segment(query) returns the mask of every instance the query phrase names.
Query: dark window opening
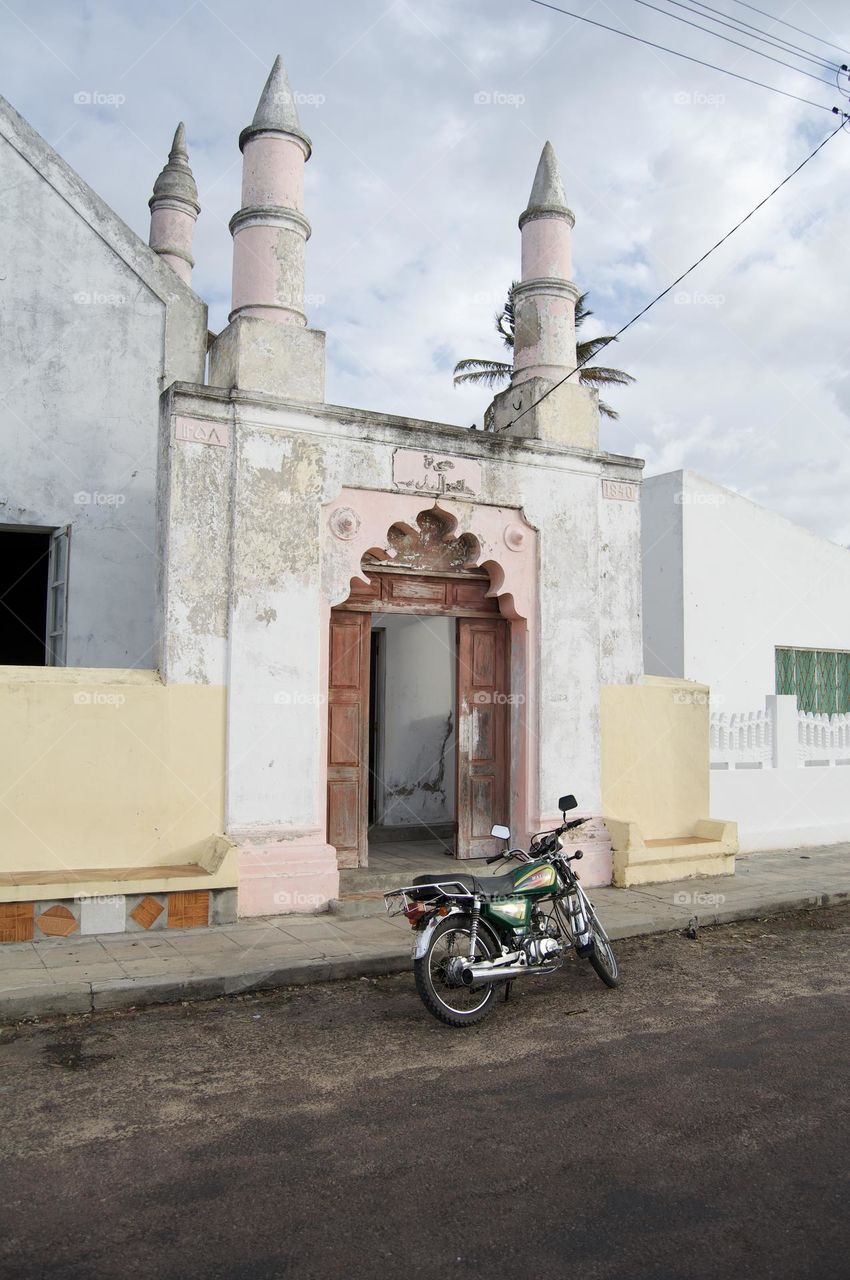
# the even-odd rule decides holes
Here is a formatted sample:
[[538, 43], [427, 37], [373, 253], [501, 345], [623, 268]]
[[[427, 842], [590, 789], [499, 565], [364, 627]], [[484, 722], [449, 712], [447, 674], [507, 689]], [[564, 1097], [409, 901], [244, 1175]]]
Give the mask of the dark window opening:
[[47, 532], [21, 532], [5, 530], [0, 532], [0, 665], [47, 665], [47, 609], [51, 534]]

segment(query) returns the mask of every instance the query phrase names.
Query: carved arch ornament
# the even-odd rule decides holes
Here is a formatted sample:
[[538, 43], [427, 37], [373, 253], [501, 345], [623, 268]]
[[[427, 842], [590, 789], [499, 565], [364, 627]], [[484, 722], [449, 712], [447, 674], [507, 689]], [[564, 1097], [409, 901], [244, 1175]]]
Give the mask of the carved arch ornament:
[[[409, 543], [421, 537], [426, 523], [432, 530], [443, 525], [442, 541], [462, 551], [457, 568], [486, 570], [490, 578], [489, 596], [498, 596], [502, 616], [530, 620], [535, 616], [537, 553], [537, 534], [518, 509], [446, 501], [440, 497], [429, 504], [424, 496], [363, 490], [343, 489], [335, 500], [323, 509], [322, 587], [328, 605], [338, 605], [348, 597], [352, 578], [368, 583], [368, 565], [362, 565], [363, 557], [374, 558], [376, 564], [390, 562], [405, 550], [405, 534]], [[432, 518], [426, 522], [418, 519], [423, 516]]]

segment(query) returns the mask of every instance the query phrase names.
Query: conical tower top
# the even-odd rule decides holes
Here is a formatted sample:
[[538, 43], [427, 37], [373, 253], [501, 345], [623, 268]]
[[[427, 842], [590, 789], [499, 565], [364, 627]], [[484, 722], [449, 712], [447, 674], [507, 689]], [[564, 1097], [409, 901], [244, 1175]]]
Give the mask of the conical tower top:
[[255, 134], [266, 132], [284, 133], [300, 139], [306, 146], [308, 159], [311, 151], [311, 141], [301, 127], [295, 100], [281, 56], [278, 53], [261, 95], [251, 124], [241, 132], [239, 140], [240, 149], [244, 150], [245, 143]]
[[181, 200], [194, 207], [196, 215], [200, 210], [197, 188], [190, 166], [186, 144], [186, 134], [184, 122], [180, 122], [176, 130], [169, 155], [168, 161], [155, 181], [149, 207], [153, 208], [155, 202], [164, 198]]
[[574, 216], [568, 206], [556, 154], [550, 141], [546, 141], [539, 160], [527, 207], [519, 219], [520, 229], [530, 217], [555, 214], [567, 215], [572, 226], [574, 222]]

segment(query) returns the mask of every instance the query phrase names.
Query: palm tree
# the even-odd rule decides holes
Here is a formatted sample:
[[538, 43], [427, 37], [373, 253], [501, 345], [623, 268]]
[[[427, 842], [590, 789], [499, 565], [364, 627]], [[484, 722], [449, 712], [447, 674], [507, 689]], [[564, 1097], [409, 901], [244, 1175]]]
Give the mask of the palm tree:
[[[636, 381], [633, 376], [620, 370], [588, 363], [613, 339], [605, 335], [577, 343], [577, 364], [583, 364], [578, 373], [579, 382], [594, 389], [614, 385], [627, 385]], [[473, 383], [496, 387], [510, 379], [513, 364], [493, 360], [472, 358], [458, 361], [453, 374], [454, 385]], [[514, 346], [514, 291], [517, 286], [515, 281], [510, 288], [504, 308], [495, 317], [496, 328], [507, 348], [512, 350]], [[577, 299], [575, 314], [576, 331], [593, 313], [587, 305], [588, 293], [584, 292]], [[611, 419], [618, 419], [619, 413], [600, 399], [599, 408], [601, 414]]]

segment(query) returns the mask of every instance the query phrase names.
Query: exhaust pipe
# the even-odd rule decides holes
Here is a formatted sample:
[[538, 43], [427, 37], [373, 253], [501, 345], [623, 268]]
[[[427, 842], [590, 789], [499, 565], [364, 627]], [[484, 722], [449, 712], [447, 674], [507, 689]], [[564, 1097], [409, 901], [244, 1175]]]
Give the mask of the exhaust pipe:
[[476, 984], [486, 984], [504, 980], [511, 980], [519, 977], [549, 974], [555, 972], [560, 968], [561, 964], [553, 966], [503, 965], [495, 965], [486, 962], [467, 965], [461, 973], [463, 984], [471, 987]]

